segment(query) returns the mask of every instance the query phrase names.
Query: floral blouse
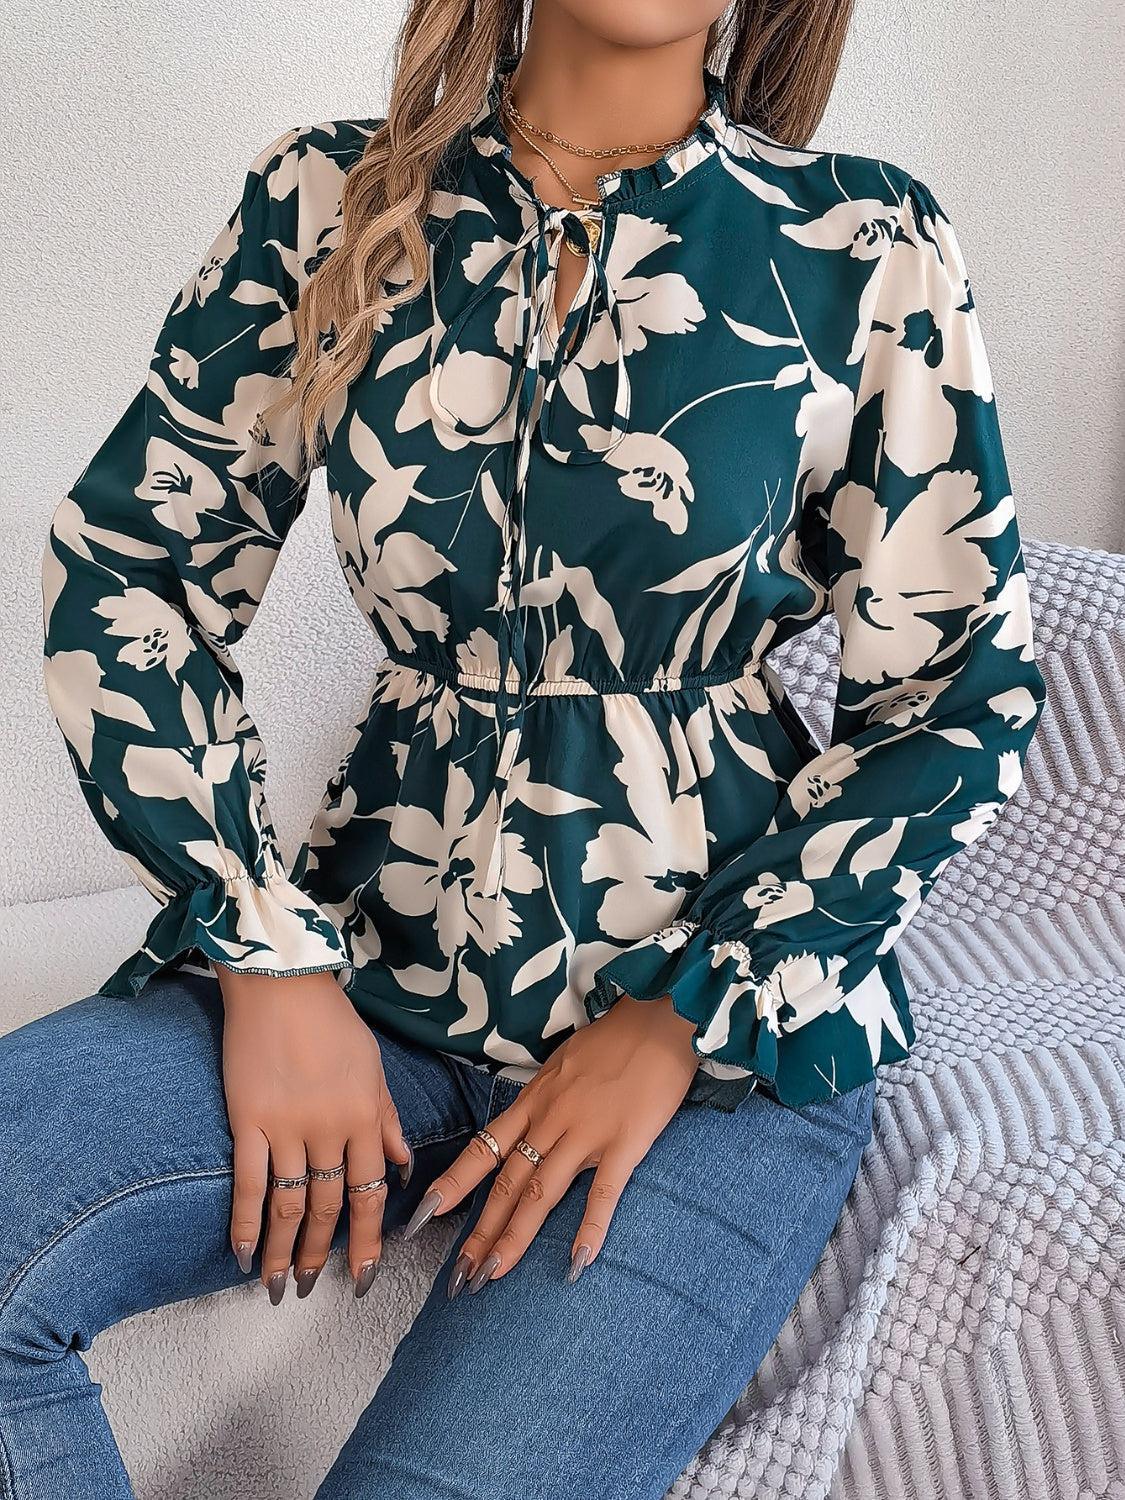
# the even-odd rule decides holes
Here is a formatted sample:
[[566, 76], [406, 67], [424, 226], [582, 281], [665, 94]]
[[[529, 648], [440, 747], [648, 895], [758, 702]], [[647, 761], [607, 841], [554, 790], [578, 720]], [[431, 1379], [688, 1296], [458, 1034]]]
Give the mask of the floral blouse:
[[[731, 118], [720, 78], [706, 73], [708, 104], [693, 131], [655, 162], [603, 174], [594, 210], [548, 207], [514, 163], [498, 104], [508, 60], [441, 164], [426, 222], [431, 268], [424, 290], [383, 315], [366, 368], [328, 409], [320, 438], [339, 565], [379, 644], [368, 707], [351, 731], [295, 864], [284, 863], [265, 796], [265, 756], [231, 651], [252, 621], [288, 532], [305, 505], [294, 419], [267, 430], [259, 414], [287, 380], [297, 298], [338, 240], [341, 186], [382, 121], [348, 118], [287, 130], [250, 163], [241, 198], [166, 314], [145, 381], [55, 513], [43, 558], [46, 690], [92, 815], [160, 905], [143, 944], [109, 976], [102, 992], [126, 998], [180, 965], [285, 975], [331, 970], [370, 1023], [483, 1068], [528, 1078], [562, 1040], [627, 995], [671, 1000], [692, 1023], [699, 1062], [691, 1097], [729, 1108], [755, 1087], [794, 1107], [854, 1087], [909, 1051], [914, 1033], [894, 943], [952, 859], [986, 832], [1018, 785], [1043, 703], [1018, 526], [976, 309], [954, 228], [927, 185], [887, 160], [790, 148]], [[768, 655], [830, 612], [840, 629], [840, 672], [828, 745], [815, 743]], [[582, 280], [559, 327], [552, 274], [571, 248], [583, 255]]]

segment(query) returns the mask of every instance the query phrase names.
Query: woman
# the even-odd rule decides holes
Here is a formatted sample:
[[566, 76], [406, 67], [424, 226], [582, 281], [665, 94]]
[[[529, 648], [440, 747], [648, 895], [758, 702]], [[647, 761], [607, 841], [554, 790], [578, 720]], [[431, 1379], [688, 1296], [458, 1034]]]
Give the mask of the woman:
[[[885, 160], [801, 149], [819, 120], [843, 45], [847, 7], [829, 0], [600, 6], [592, 0], [536, 0], [526, 37], [517, 0], [415, 0], [406, 19], [388, 116], [288, 129], [254, 158], [239, 202], [167, 315], [144, 386], [56, 512], [44, 560], [47, 691], [93, 815], [161, 905], [144, 944], [92, 995], [8, 1037], [10, 1237], [1, 1432], [14, 1500], [130, 1492], [78, 1348], [125, 1314], [258, 1275], [279, 1303], [292, 1265], [301, 1297], [339, 1244], [362, 1297], [374, 1283], [385, 1229], [464, 1214], [451, 1259], [317, 1497], [661, 1497], [750, 1379], [823, 1250], [870, 1133], [875, 1070], [907, 1055], [914, 1034], [893, 944], [951, 858], [983, 834], [1017, 786], [1042, 704], [1018, 531], [976, 311], [951, 221], [921, 180]], [[326, 465], [338, 558], [387, 655], [294, 868], [283, 865], [263, 794], [264, 756], [229, 649], [249, 626], [316, 463]], [[841, 676], [828, 748], [813, 742], [766, 655], [831, 610], [842, 633]]]

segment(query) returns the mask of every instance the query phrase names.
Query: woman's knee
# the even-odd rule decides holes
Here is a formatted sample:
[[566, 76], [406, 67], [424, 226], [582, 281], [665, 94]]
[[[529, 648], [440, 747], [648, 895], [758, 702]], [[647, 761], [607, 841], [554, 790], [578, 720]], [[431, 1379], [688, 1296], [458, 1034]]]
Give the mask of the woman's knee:
[[0, 1037], [0, 1322], [0, 1350], [30, 1358], [51, 1359], [134, 1311], [192, 1292], [178, 1288], [225, 1284], [232, 1148], [222, 1094], [217, 1031], [205, 997], [186, 984], [153, 984], [134, 1002], [93, 995]]
[[173, 1170], [107, 1188], [96, 1185], [87, 1195], [56, 1195], [47, 1188], [25, 1202], [22, 1229], [6, 1235], [0, 1266], [0, 1359], [50, 1362], [89, 1347], [96, 1335], [129, 1316], [188, 1297], [202, 1295], [244, 1281], [229, 1245], [230, 1171], [224, 1166], [209, 1169]]

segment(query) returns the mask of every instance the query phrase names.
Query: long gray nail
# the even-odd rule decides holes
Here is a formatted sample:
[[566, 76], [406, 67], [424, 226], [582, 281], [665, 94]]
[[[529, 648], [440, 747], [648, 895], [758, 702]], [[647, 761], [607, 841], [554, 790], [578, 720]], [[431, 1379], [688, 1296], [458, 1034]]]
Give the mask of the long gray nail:
[[271, 1275], [268, 1279], [268, 1290], [271, 1303], [275, 1306], [280, 1303], [284, 1295], [287, 1279], [287, 1271], [280, 1271]]
[[404, 1165], [400, 1165], [398, 1169], [401, 1185], [403, 1188], [407, 1187], [412, 1176], [414, 1165], [414, 1154], [413, 1150], [407, 1142], [408, 1161]]
[[310, 1268], [299, 1271], [296, 1276], [296, 1294], [298, 1298], [307, 1297], [312, 1290], [320, 1273], [320, 1268]]
[[404, 1231], [404, 1238], [410, 1238], [430, 1220], [442, 1200], [440, 1191], [430, 1188], [422, 1198]]
[[468, 1283], [470, 1292], [474, 1293], [480, 1290], [492, 1276], [494, 1272], [500, 1264], [501, 1258], [499, 1253], [493, 1252], [485, 1260]]
[[378, 1266], [378, 1261], [371, 1260], [365, 1262], [361, 1265], [359, 1273], [355, 1281], [354, 1294], [357, 1299], [364, 1296], [372, 1285]]
[[570, 1284], [575, 1283], [591, 1259], [591, 1248], [585, 1244], [581, 1244], [573, 1255], [567, 1279]]
[[459, 1294], [466, 1284], [472, 1264], [469, 1257], [462, 1253], [457, 1258], [450, 1277], [447, 1288], [447, 1297], [450, 1301]]
[[248, 1242], [239, 1242], [235, 1247], [236, 1256], [240, 1269], [244, 1274], [248, 1274], [252, 1268], [253, 1246]]

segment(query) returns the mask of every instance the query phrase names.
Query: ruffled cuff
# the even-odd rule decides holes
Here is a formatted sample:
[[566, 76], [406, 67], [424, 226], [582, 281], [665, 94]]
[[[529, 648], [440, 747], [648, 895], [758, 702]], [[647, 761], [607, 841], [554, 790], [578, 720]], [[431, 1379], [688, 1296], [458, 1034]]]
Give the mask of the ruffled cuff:
[[350, 968], [350, 957], [341, 933], [314, 901], [289, 879], [276, 859], [267, 859], [268, 874], [262, 882], [245, 875], [212, 879], [173, 896], [159, 911], [150, 926], [143, 945], [120, 966], [100, 989], [102, 994], [124, 998], [135, 996], [158, 971], [185, 957], [220, 964], [240, 972], [288, 976]]
[[746, 1094], [761, 1086], [771, 1092], [777, 1069], [777, 1038], [767, 1028], [757, 1024], [738, 1056], [713, 1053], [711, 1046], [723, 1015], [729, 1016], [736, 999], [757, 987], [748, 948], [742, 942], [720, 941], [699, 923], [682, 917], [631, 946], [598, 968], [584, 1004], [592, 1021], [605, 1012], [625, 993], [640, 1001], [670, 997], [676, 1013], [696, 1024], [691, 1044], [702, 1060], [688, 1098], [725, 1108], [734, 1108]]
[[[691, 1044], [702, 1061], [688, 1098], [730, 1109], [754, 1089], [794, 1107], [829, 1098], [872, 1080], [876, 1064], [862, 1029], [841, 1003], [834, 978], [814, 955], [792, 956], [764, 971], [746, 941], [719, 936], [694, 919], [679, 918], [611, 958], [596, 970], [584, 1004], [592, 1021], [609, 1009], [623, 993], [643, 1001], [669, 997], [676, 1012], [696, 1025]], [[893, 954], [887, 953], [876, 982], [891, 991], [906, 1046], [885, 1043], [879, 1062], [905, 1057], [913, 1038], [906, 998]], [[816, 1019], [799, 1027], [785, 1025], [793, 1017], [786, 998], [787, 989], [800, 988], [815, 1007]], [[823, 985], [824, 999], [816, 1000], [811, 991]]]

